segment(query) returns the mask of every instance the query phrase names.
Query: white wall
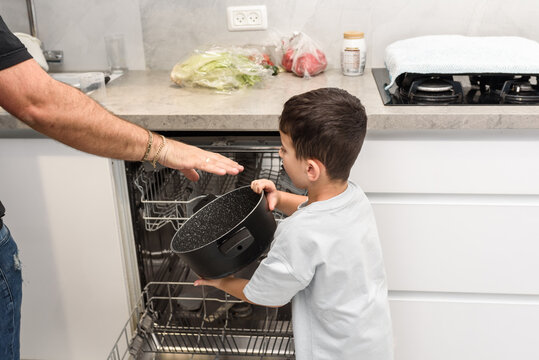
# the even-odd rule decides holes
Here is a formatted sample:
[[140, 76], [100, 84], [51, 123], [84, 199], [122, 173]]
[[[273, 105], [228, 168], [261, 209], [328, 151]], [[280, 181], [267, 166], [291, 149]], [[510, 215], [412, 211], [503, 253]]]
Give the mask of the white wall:
[[[408, 0], [404, 1], [388, 0], [298, 0], [294, 1], [266, 0], [139, 0], [141, 5], [142, 23], [147, 66], [151, 68], [169, 69], [197, 46], [213, 44], [244, 44], [270, 41], [274, 33], [290, 34], [293, 30], [302, 30], [320, 42], [328, 57], [330, 66], [338, 68], [340, 47], [343, 31], [352, 29], [365, 32], [369, 53], [366, 66], [383, 67], [384, 48], [395, 40], [421, 35], [438, 34], [493, 35], [517, 35], [539, 40], [539, 7], [536, 0], [518, 0], [510, 2], [499, 0], [464, 0], [440, 1]], [[267, 4], [269, 31], [228, 32], [226, 26], [226, 6], [247, 4]]]
[[[288, 34], [295, 30], [303, 30], [320, 42], [328, 57], [330, 67], [338, 67], [340, 43], [343, 31], [353, 29], [365, 32], [369, 51], [367, 66], [382, 67], [385, 47], [393, 41], [415, 36], [432, 34], [497, 35], [514, 35], [539, 40], [539, 7], [536, 0], [517, 0], [510, 2], [499, 0], [455, 0], [451, 1], [395, 0], [298, 0], [294, 1], [272, 0], [108, 0], [34, 0], [36, 5], [38, 31], [47, 48], [64, 50], [66, 57], [62, 70], [104, 69], [106, 65], [103, 37], [106, 33], [125, 33], [129, 68], [134, 69], [150, 68], [170, 70], [175, 63], [183, 59], [195, 48], [215, 44], [238, 44], [271, 42], [281, 34]], [[268, 31], [228, 32], [226, 26], [226, 6], [248, 4], [267, 4], [269, 27]], [[21, 0], [1, 0], [0, 12], [12, 30], [28, 32], [26, 8]]]
[[[128, 68], [136, 70], [145, 69], [144, 53], [142, 45], [142, 34], [138, 0], [94, 0], [90, 1], [78, 0], [34, 0], [38, 36], [43, 42], [46, 50], [64, 50], [64, 63], [59, 66], [53, 65], [50, 71], [68, 71], [107, 70], [104, 36], [108, 34], [122, 33], [125, 37], [127, 64]], [[28, 17], [24, 0], [2, 0], [0, 4], [0, 14], [12, 31], [29, 33]]]

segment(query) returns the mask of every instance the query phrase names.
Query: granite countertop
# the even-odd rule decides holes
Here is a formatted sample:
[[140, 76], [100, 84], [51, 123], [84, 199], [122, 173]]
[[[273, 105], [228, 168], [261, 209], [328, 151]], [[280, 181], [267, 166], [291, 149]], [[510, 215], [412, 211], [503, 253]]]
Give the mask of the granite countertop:
[[[539, 129], [539, 106], [384, 106], [377, 89], [370, 69], [361, 77], [345, 77], [337, 70], [330, 70], [309, 80], [296, 77], [288, 73], [282, 73], [265, 81], [261, 87], [241, 90], [230, 94], [219, 94], [207, 89], [180, 88], [171, 82], [168, 71], [130, 71], [107, 86], [107, 96], [103, 104], [107, 109], [125, 119], [156, 131], [173, 130], [276, 131], [278, 124], [278, 117], [286, 100], [292, 96], [303, 92], [322, 87], [338, 87], [346, 90], [360, 98], [366, 109], [369, 120], [368, 129], [387, 130], [448, 129]], [[0, 130], [13, 129], [26, 129], [25, 125], [0, 109]]]

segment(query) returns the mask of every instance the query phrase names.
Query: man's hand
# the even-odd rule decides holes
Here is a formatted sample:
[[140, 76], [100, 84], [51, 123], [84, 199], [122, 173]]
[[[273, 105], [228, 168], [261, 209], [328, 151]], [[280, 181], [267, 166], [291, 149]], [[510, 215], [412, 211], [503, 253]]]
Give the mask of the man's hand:
[[265, 179], [260, 179], [252, 181], [251, 186], [252, 190], [258, 193], [265, 192], [268, 204], [269, 210], [272, 211], [278, 206], [280, 199], [280, 192], [276, 188], [275, 184], [271, 180]]
[[199, 176], [195, 169], [196, 169], [220, 175], [230, 174], [235, 176], [245, 168], [236, 162], [222, 155], [204, 150], [194, 146], [189, 145], [169, 139], [167, 139], [167, 148], [164, 153], [159, 162], [164, 166], [180, 170], [187, 178], [193, 181], [197, 181]]

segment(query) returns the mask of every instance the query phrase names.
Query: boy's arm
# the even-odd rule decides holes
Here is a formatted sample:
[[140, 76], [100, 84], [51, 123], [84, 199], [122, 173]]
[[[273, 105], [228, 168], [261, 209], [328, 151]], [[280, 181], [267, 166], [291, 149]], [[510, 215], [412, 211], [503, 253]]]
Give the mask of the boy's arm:
[[[246, 286], [249, 282], [249, 280], [240, 278], [234, 278], [233, 275], [225, 278], [219, 279], [199, 279], [194, 282], [194, 286], [206, 285], [207, 286], [212, 286], [221, 290], [239, 299], [252, 304], [257, 305], [261, 305], [252, 302], [245, 296], [243, 291]], [[266, 306], [277, 308], [281, 306]]]
[[281, 212], [288, 216], [292, 214], [297, 210], [299, 205], [304, 202], [307, 201], [307, 197], [305, 196], [295, 194], [277, 190], [279, 194], [278, 195], [279, 200], [276, 206]]
[[273, 211], [276, 208], [288, 216], [295, 212], [300, 204], [306, 201], [308, 197], [277, 190], [275, 184], [271, 180], [265, 179], [259, 179], [253, 181], [251, 184], [251, 188], [257, 193], [265, 192], [267, 199], [269, 209]]
[[194, 282], [194, 286], [205, 285], [214, 287], [226, 292], [231, 295], [241, 300], [251, 303], [244, 295], [243, 290], [249, 281], [250, 280], [239, 278], [235, 278], [231, 276], [226, 278], [218, 279], [199, 279]]

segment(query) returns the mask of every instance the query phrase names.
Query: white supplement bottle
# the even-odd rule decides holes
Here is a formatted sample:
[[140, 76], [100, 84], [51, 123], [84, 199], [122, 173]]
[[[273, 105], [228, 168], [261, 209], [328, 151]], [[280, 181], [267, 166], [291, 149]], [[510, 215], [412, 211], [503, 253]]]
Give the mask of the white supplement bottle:
[[352, 31], [344, 32], [344, 37], [341, 55], [341, 63], [342, 73], [347, 76], [358, 76], [364, 73], [366, 58], [366, 44], [363, 32]]

